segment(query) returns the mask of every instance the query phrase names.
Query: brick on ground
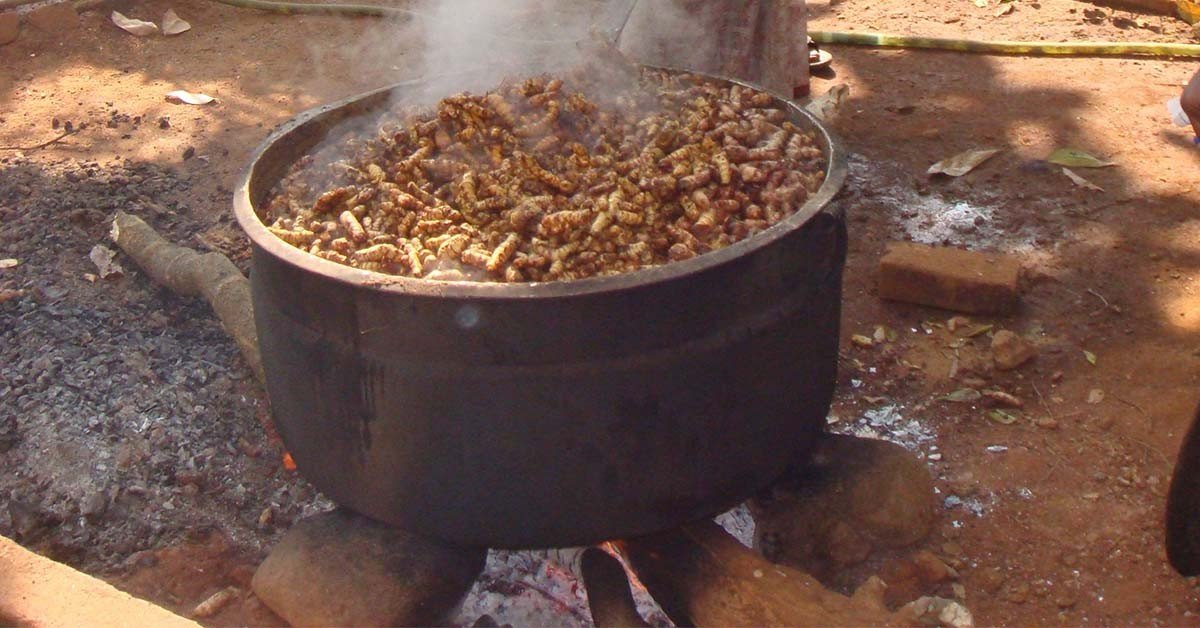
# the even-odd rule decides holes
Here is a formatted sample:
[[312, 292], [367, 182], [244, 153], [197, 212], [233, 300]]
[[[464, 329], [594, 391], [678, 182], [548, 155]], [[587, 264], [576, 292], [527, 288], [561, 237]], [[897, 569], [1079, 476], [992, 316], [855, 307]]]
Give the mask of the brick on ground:
[[1019, 301], [1018, 280], [1020, 272], [1020, 262], [1012, 256], [998, 253], [965, 251], [953, 248], [928, 246], [906, 242], [891, 243], [880, 264], [879, 293], [882, 298], [976, 314], [1001, 314], [1011, 312]]
[[8, 12], [0, 12], [0, 46], [10, 43], [18, 38], [20, 30], [20, 16], [13, 10]]
[[127, 626], [150, 626], [165, 628], [200, 628], [197, 624], [150, 603], [133, 597], [102, 581], [26, 550], [11, 540], [0, 536], [0, 626], [59, 627], [87, 626], [101, 628], [121, 628]]
[[29, 12], [26, 18], [29, 24], [42, 31], [49, 33], [56, 33], [71, 30], [80, 25], [79, 17], [72, 3], [68, 1], [44, 6]]

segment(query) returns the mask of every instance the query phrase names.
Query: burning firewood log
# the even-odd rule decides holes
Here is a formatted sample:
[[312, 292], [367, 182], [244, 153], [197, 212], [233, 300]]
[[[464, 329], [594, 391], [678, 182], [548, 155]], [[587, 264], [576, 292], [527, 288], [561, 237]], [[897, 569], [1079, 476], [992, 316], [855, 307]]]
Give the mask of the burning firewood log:
[[597, 547], [575, 547], [546, 550], [546, 555], [549, 560], [584, 584], [589, 606], [595, 625], [601, 628], [609, 626], [636, 627], [648, 625], [639, 613], [631, 592], [630, 583], [623, 565], [609, 553]]
[[612, 626], [640, 627], [648, 625], [638, 612], [630, 589], [630, 585], [624, 568], [618, 560], [603, 550], [593, 547], [582, 552], [580, 567], [587, 592], [589, 605], [595, 624], [601, 628]]

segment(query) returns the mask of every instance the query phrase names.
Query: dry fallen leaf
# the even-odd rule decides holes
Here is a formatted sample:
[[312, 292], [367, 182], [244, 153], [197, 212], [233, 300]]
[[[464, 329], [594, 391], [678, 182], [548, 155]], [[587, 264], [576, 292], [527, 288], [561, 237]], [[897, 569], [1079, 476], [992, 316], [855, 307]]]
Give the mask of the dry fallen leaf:
[[954, 332], [971, 324], [971, 320], [969, 318], [961, 316], [956, 316], [947, 320], [946, 325], [947, 330], [953, 333]]
[[1045, 161], [1059, 165], [1069, 167], [1100, 168], [1115, 166], [1115, 163], [1102, 160], [1086, 152], [1076, 149], [1065, 148], [1056, 150]]
[[167, 36], [176, 35], [187, 31], [191, 29], [191, 25], [182, 19], [175, 13], [173, 9], [167, 9], [162, 18], [162, 33]]
[[113, 261], [116, 254], [114, 251], [102, 245], [95, 245], [90, 252], [89, 257], [98, 270], [98, 277], [102, 279], [121, 276], [124, 274], [124, 269], [118, 264]]
[[1016, 423], [1018, 419], [1018, 417], [1010, 413], [998, 409], [987, 412], [987, 415], [990, 420], [1005, 425], [1010, 425]]
[[826, 122], [831, 121], [841, 107], [849, 97], [849, 87], [843, 84], [839, 84], [832, 87], [824, 94], [812, 100], [805, 108], [808, 111], [821, 120]]
[[1009, 393], [998, 390], [989, 390], [982, 393], [983, 396], [997, 403], [1008, 407], [1017, 408], [1023, 408], [1024, 404], [1023, 400]]
[[978, 390], [971, 388], [964, 388], [952, 392], [940, 398], [942, 400], [957, 403], [969, 403], [980, 400], [983, 395]]
[[996, 17], [1000, 17], [1013, 12], [1014, 8], [1013, 4], [1009, 3], [1004, 5], [994, 13]]
[[870, 348], [874, 346], [874, 342], [872, 338], [864, 335], [856, 334], [851, 337], [851, 342], [857, 346], [865, 348]]
[[158, 28], [154, 23], [136, 19], [130, 18], [117, 11], [113, 11], [111, 15], [111, 21], [120, 28], [136, 36], [143, 37], [153, 35], [158, 32]]
[[15, 267], [19, 265], [20, 261], [11, 257], [6, 259], [0, 259], [0, 269], [7, 269]]
[[990, 324], [986, 324], [977, 326], [967, 331], [965, 335], [968, 338], [974, 338], [988, 333], [994, 331], [994, 325]]
[[1063, 167], [1063, 173], [1078, 186], [1095, 191], [1104, 192], [1104, 189], [1094, 184], [1065, 167]]
[[1105, 394], [1103, 390], [1099, 389], [1093, 389], [1089, 391], [1087, 399], [1087, 403], [1095, 405], [1100, 403], [1105, 399]]
[[274, 516], [274, 512], [272, 507], [268, 506], [260, 513], [258, 520], [258, 524], [260, 528], [264, 528], [268, 526], [273, 522]]
[[1096, 366], [1098, 359], [1095, 353], [1085, 350], [1083, 352], [1085, 358], [1091, 365]]
[[203, 93], [193, 93], [183, 90], [176, 90], [165, 95], [168, 101], [192, 105], [205, 105], [216, 101], [216, 99]]
[[965, 175], [1001, 151], [1001, 149], [972, 149], [938, 162], [929, 168], [927, 175], [943, 174], [948, 176], [957, 177]]

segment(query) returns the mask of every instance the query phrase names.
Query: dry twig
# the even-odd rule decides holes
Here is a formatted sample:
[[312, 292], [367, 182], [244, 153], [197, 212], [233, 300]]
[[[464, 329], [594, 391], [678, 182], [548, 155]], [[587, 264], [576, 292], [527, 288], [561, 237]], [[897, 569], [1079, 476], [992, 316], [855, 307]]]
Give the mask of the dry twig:
[[73, 129], [65, 132], [52, 139], [33, 146], [26, 147], [16, 146], [0, 146], [0, 150], [30, 151], [37, 150], [44, 148], [58, 142], [67, 137], [78, 133], [80, 129]]

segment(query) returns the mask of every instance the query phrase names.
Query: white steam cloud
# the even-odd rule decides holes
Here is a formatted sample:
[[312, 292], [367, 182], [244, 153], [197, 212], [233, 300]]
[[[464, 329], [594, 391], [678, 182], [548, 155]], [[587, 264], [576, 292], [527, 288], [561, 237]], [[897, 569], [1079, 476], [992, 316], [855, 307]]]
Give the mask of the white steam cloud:
[[435, 97], [466, 90], [481, 91], [494, 87], [504, 77], [558, 72], [576, 66], [583, 61], [594, 32], [608, 30], [613, 6], [625, 4], [627, 0], [472, 0], [424, 0], [414, 5], [414, 10], [423, 15], [412, 23], [420, 43], [420, 76], [427, 81], [430, 95]]
[[[803, 3], [798, 0], [409, 0], [399, 6], [412, 14], [409, 20], [349, 20], [330, 27], [353, 29], [355, 43], [336, 51], [313, 49], [313, 67], [297, 68], [304, 78], [331, 85], [343, 82], [348, 73], [378, 81], [378, 86], [419, 77], [429, 82], [422, 100], [434, 99], [462, 91], [482, 91], [493, 87], [505, 77], [559, 72], [587, 61], [595, 55], [595, 35], [610, 34], [625, 24], [620, 49], [635, 62], [708, 72], [764, 84], [777, 91], [790, 91], [789, 77], [780, 77], [764, 66], [786, 66], [794, 73], [789, 41], [804, 47]], [[780, 31], [781, 21], [789, 25]]]
[[364, 67], [397, 67], [397, 79], [422, 78], [426, 84], [421, 100], [432, 100], [462, 91], [482, 91], [494, 87], [504, 77], [560, 72], [587, 62], [595, 53], [596, 39], [611, 37], [625, 25], [619, 46], [635, 61], [647, 64], [715, 71], [720, 64], [718, 47], [720, 18], [725, 12], [721, 7], [745, 4], [723, 0], [698, 3], [693, 0], [414, 0], [405, 7], [413, 13], [412, 20], [378, 24], [364, 33], [354, 55]]

